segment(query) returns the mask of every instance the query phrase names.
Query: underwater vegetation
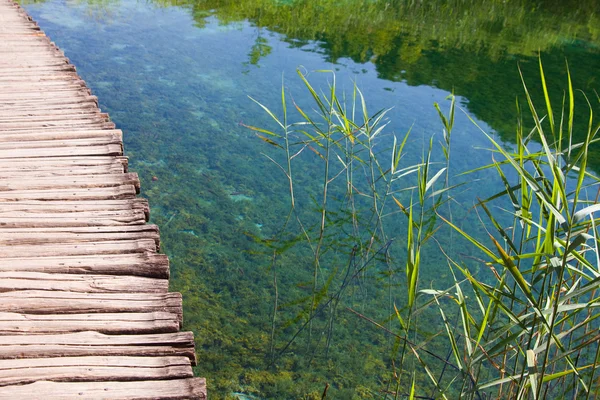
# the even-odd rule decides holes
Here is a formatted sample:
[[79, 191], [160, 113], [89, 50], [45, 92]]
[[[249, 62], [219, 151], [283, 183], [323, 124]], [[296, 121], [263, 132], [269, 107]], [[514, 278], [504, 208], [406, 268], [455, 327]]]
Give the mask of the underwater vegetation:
[[[312, 109], [288, 99], [284, 86], [281, 92], [282, 112], [279, 116], [255, 100], [274, 121], [276, 130], [248, 126], [263, 141], [281, 152], [283, 157], [267, 156], [280, 170], [289, 187], [289, 212], [276, 236], [260, 240], [272, 253], [271, 269], [274, 293], [270, 345], [271, 367], [303, 353], [305, 362], [296, 374], [320, 368], [320, 364], [332, 365], [335, 373], [346, 370], [334, 349], [341, 344], [346, 351], [354, 342], [358, 347], [375, 338], [365, 332], [354, 338], [338, 338], [339, 332], [365, 322], [388, 340], [379, 339], [380, 368], [354, 377], [364, 390], [344, 393], [343, 397], [402, 398], [534, 398], [596, 397], [600, 388], [595, 377], [600, 358], [596, 304], [600, 285], [597, 218], [600, 179], [587, 170], [590, 147], [600, 130], [588, 98], [582, 94], [590, 115], [583, 142], [574, 142], [575, 97], [569, 72], [565, 102], [557, 109], [552, 105], [541, 60], [539, 67], [545, 102], [537, 108], [523, 80], [526, 103], [521, 113], [535, 125], [527, 132], [521, 119], [516, 128], [515, 146], [507, 147], [481, 128], [481, 134], [489, 140], [492, 163], [472, 170], [450, 174], [456, 103], [452, 95], [447, 113], [435, 103], [443, 128], [442, 140], [434, 146], [433, 136], [418, 163], [406, 163], [405, 146], [410, 133], [394, 138], [389, 157], [376, 150], [387, 124], [386, 109], [369, 114], [364, 96], [356, 86], [352, 95], [339, 95], [334, 74], [327, 87], [319, 91], [310, 84], [303, 71], [297, 71], [313, 99]], [[488, 169], [495, 172], [504, 185], [490, 197], [474, 199], [477, 217], [457, 218], [455, 211], [468, 206], [463, 202], [457, 204], [453, 193], [469, 183], [455, 178]], [[289, 252], [295, 269], [304, 268], [304, 280], [294, 284], [310, 290], [291, 304], [303, 306], [290, 314]], [[303, 205], [300, 196], [306, 190], [296, 179], [309, 173], [321, 176], [321, 192], [312, 196], [310, 206]], [[449, 270], [451, 278], [422, 282], [421, 270]], [[334, 397], [342, 395], [338, 381], [331, 375], [326, 378], [322, 399], [330, 389]], [[430, 243], [444, 256], [432, 263]], [[287, 327], [295, 327], [293, 335], [281, 341]], [[532, 143], [533, 136], [541, 142], [541, 147]], [[310, 162], [309, 172], [300, 166]]]
[[[597, 2], [519, 1], [273, 1], [269, 0], [152, 2], [91, 0], [29, 4], [27, 9], [70, 58], [125, 136], [125, 150], [152, 208], [152, 221], [161, 227], [161, 248], [171, 258], [171, 289], [183, 292], [185, 328], [195, 331], [199, 362], [196, 372], [208, 378], [211, 398], [322, 398], [327, 384], [327, 398], [409, 398], [414, 381], [415, 395], [430, 397], [508, 396], [512, 393], [558, 397], [557, 388], [594, 397], [595, 366], [583, 354], [595, 355], [593, 325], [583, 324], [589, 312], [576, 306], [592, 300], [591, 292], [577, 296], [596, 274], [576, 254], [594, 254], [578, 246], [565, 251], [565, 244], [593, 222], [587, 216], [573, 225], [557, 224], [559, 214], [572, 223], [577, 169], [584, 157], [574, 143], [586, 143], [590, 110], [577, 88], [588, 94], [592, 109], [597, 113], [599, 51]], [[324, 165], [328, 129], [319, 134], [295, 107], [314, 120], [321, 107], [296, 71], [298, 65], [326, 109], [333, 77], [313, 70], [336, 69], [336, 95], [349, 123], [326, 111], [336, 141], [329, 143], [329, 172]], [[246, 128], [252, 126], [285, 136], [281, 127], [247, 95], [267, 106], [289, 131], [292, 160], [294, 208], [291, 214], [290, 179], [270, 158], [287, 170], [286, 152], [256, 134], [286, 149], [284, 138]], [[521, 69], [558, 172], [552, 170], [516, 66]], [[556, 307], [558, 339], [575, 352], [567, 354], [553, 343], [541, 324], [553, 320], [543, 300]], [[511, 272], [509, 259], [518, 267], [535, 296], [534, 306]], [[538, 51], [543, 59], [547, 93], [554, 111], [553, 132], [539, 71]], [[592, 140], [585, 155], [587, 172], [597, 171], [599, 154]], [[565, 252], [569, 272], [582, 280], [557, 282]], [[524, 182], [506, 154], [522, 164], [534, 180]], [[586, 177], [578, 198], [594, 199], [595, 191]], [[536, 372], [526, 371], [528, 350], [534, 350]], [[283, 124], [282, 72], [288, 122]], [[560, 191], [561, 172], [566, 176], [566, 203]], [[576, 100], [570, 129], [570, 86]], [[535, 329], [527, 336], [514, 316]], [[393, 179], [389, 178], [395, 155], [401, 155]], [[547, 380], [540, 379], [547, 348]], [[430, 169], [411, 168], [430, 159]], [[505, 261], [488, 231], [508, 256]], [[558, 323], [573, 330], [563, 337]], [[355, 81], [367, 105], [366, 117]], [[370, 121], [368, 143], [364, 119]], [[528, 257], [519, 257], [522, 243]], [[447, 121], [440, 119], [434, 101]]]

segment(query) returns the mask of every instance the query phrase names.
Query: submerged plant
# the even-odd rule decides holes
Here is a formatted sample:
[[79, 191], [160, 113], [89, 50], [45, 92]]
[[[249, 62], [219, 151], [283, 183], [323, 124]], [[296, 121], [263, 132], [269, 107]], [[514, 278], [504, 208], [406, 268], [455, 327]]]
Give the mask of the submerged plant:
[[[589, 121], [584, 143], [572, 143], [575, 100], [570, 75], [568, 79], [568, 92], [557, 122], [549, 98], [541, 61], [540, 70], [547, 116], [541, 117], [524, 82], [525, 95], [533, 124], [531, 131], [525, 135], [523, 122], [518, 124], [516, 148], [509, 151], [482, 130], [493, 146], [492, 155], [494, 162], [487, 167], [496, 170], [505, 187], [502, 191], [484, 200], [479, 200], [477, 206], [490, 222], [485, 225], [491, 232], [488, 238], [473, 237], [449, 221], [449, 225], [485, 254], [485, 265], [493, 272], [489, 281], [476, 277], [461, 263], [451, 259], [451, 268], [458, 273], [452, 298], [459, 306], [460, 317], [458, 326], [447, 328], [449, 341], [456, 342], [461, 335], [465, 346], [453, 346], [453, 352], [462, 372], [475, 378], [462, 384], [461, 394], [469, 399], [490, 389], [496, 398], [597, 397], [598, 386], [594, 380], [598, 363], [598, 314], [595, 308], [599, 301], [600, 268], [596, 222], [593, 214], [600, 209], [597, 202], [600, 191], [599, 180], [586, 169], [590, 144], [594, 141], [600, 127], [594, 125], [592, 108], [589, 104]], [[512, 217], [512, 225], [502, 225], [495, 210]], [[463, 291], [469, 291], [475, 297], [469, 302], [464, 298]], [[541, 148], [531, 145], [534, 139], [541, 143]], [[501, 208], [508, 202], [510, 209]]]
[[[553, 111], [540, 60], [540, 68], [546, 115], [541, 117], [524, 82], [526, 100], [533, 125], [528, 133], [522, 120], [518, 124], [516, 146], [509, 150], [482, 129], [491, 144], [492, 164], [462, 174], [494, 170], [505, 189], [485, 199], [477, 199], [476, 209], [484, 228], [476, 235], [452, 219], [452, 195], [463, 183], [450, 173], [451, 147], [455, 108], [453, 95], [447, 115], [435, 104], [443, 125], [442, 162], [433, 161], [436, 146], [432, 137], [420, 161], [408, 163], [405, 148], [410, 132], [399, 140], [394, 136], [390, 156], [382, 140], [388, 109], [370, 115], [361, 92], [355, 85], [351, 98], [339, 97], [334, 74], [326, 93], [316, 91], [302, 72], [298, 72], [315, 104], [311, 110], [292, 101], [294, 113], [301, 122], [289, 123], [288, 101], [284, 88], [281, 92], [282, 119], [264, 105], [257, 102], [276, 122], [278, 131], [249, 126], [263, 141], [283, 152], [281, 156], [267, 155], [285, 175], [289, 189], [289, 213], [277, 238], [259, 239], [271, 249], [274, 301], [270, 353], [272, 366], [291, 349], [305, 352], [306, 368], [318, 362], [326, 362], [334, 341], [334, 328], [341, 313], [357, 316], [390, 336], [384, 345], [389, 374], [380, 373], [381, 387], [369, 393], [387, 398], [495, 398], [596, 397], [599, 354], [598, 314], [600, 274], [597, 225], [593, 212], [598, 211], [599, 179], [586, 169], [590, 145], [595, 142], [599, 127], [594, 125], [591, 105], [584, 143], [573, 143], [575, 98], [569, 74], [568, 90], [559, 113]], [[311, 260], [304, 274], [311, 273], [310, 295], [286, 304], [297, 306], [297, 315], [280, 320], [281, 303], [277, 270], [282, 267], [280, 260], [290, 248], [300, 246]], [[435, 244], [444, 256], [454, 280], [452, 287], [424, 288], [419, 278], [425, 250]], [[304, 193], [300, 179], [321, 179], [320, 192]], [[466, 258], [451, 249], [460, 236], [471, 247]], [[294, 328], [294, 332], [282, 341], [276, 337], [279, 331]], [[311, 164], [307, 171], [296, 167], [299, 162]], [[407, 235], [389, 235], [402, 229]], [[482, 271], [471, 268], [483, 264]]]

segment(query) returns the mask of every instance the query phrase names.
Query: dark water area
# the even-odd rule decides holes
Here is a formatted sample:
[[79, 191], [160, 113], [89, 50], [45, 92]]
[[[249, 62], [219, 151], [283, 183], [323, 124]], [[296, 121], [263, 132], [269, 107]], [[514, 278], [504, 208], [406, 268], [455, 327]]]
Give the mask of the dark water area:
[[[421, 2], [348, 0], [342, 1], [314, 0], [164, 1], [102, 0], [76, 1], [50, 0], [25, 5], [26, 9], [71, 60], [118, 127], [124, 131], [125, 149], [131, 170], [140, 173], [142, 195], [150, 200], [153, 222], [160, 226], [163, 251], [171, 257], [171, 289], [184, 293], [184, 329], [195, 331], [199, 363], [197, 373], [208, 378], [211, 398], [320, 398], [326, 383], [331, 384], [330, 398], [380, 398], [393, 372], [389, 355], [394, 342], [385, 332], [343, 308], [347, 305], [384, 324], [390, 324], [391, 304], [405, 304], [402, 250], [393, 250], [395, 268], [385, 274], [375, 269], [348, 299], [343, 299], [335, 317], [335, 332], [325, 347], [327, 317], [313, 327], [315, 338], [308, 339], [306, 328], [296, 335], [306, 321], [306, 305], [311, 296], [313, 269], [308, 248], [299, 246], [281, 254], [277, 262], [278, 293], [273, 284], [272, 251], [256, 241], [273, 237], [282, 228], [290, 209], [286, 177], [264, 154], [281, 161], [280, 154], [243, 125], [277, 129], [271, 118], [249, 96], [281, 114], [281, 83], [291, 99], [310, 109], [310, 96], [295, 71], [300, 67], [314, 86], [326, 89], [333, 76], [316, 70], [334, 70], [340, 92], [352, 93], [354, 81], [362, 91], [371, 112], [390, 107], [389, 122], [377, 146], [386, 160], [394, 134], [400, 139], [411, 129], [403, 163], [419, 163], [433, 135], [435, 144], [442, 140], [442, 126], [433, 102], [447, 112], [452, 92], [460, 105], [452, 135], [451, 176], [491, 163], [490, 143], [469, 118], [509, 148], [513, 146], [517, 119], [516, 98], [526, 108], [518, 66], [536, 102], [543, 108], [538, 59], [542, 60], [553, 104], [560, 106], [567, 84], [566, 60], [576, 88], [586, 93], [595, 111], [599, 112], [600, 10], [597, 1], [441, 1]], [[478, 218], [469, 211], [478, 196], [485, 197], [498, 191], [502, 182], [486, 171], [455, 180], [466, 183], [455, 196], [462, 204], [453, 209], [454, 222], [477, 233]], [[309, 151], [302, 155], [296, 185], [303, 189], [296, 200], [307, 214], [319, 207], [313, 203], [323, 188]], [[432, 245], [421, 270], [424, 287], [444, 285], [451, 277], [441, 253]], [[576, 93], [575, 139], [587, 126], [587, 106], [582, 93]], [[473, 255], [459, 240], [447, 237], [442, 240], [463, 256]], [[391, 235], [402, 248], [404, 225], [390, 223]], [[330, 260], [347, 260], [342, 240]], [[592, 169], [600, 170], [600, 148], [592, 156]], [[273, 329], [272, 320], [276, 294], [279, 313]], [[331, 289], [344, 279], [335, 274]], [[440, 330], [440, 324], [431, 322], [431, 333]], [[524, 113], [526, 130], [533, 127]]]

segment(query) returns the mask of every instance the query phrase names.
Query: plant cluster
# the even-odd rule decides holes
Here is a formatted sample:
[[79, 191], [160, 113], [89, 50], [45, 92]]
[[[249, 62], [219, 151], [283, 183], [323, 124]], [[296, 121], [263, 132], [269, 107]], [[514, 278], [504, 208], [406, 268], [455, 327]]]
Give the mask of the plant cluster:
[[[447, 114], [435, 103], [444, 129], [441, 141], [428, 140], [420, 160], [411, 161], [405, 147], [411, 132], [400, 138], [384, 137], [388, 109], [369, 114], [362, 92], [356, 86], [350, 97], [339, 96], [334, 73], [327, 89], [319, 93], [300, 70], [299, 74], [314, 102], [308, 107], [289, 100], [283, 87], [281, 93], [281, 118], [264, 105], [258, 103], [275, 122], [277, 130], [248, 126], [266, 143], [277, 150], [266, 155], [282, 172], [289, 190], [289, 211], [281, 230], [273, 238], [255, 238], [269, 248], [274, 295], [269, 344], [272, 367], [289, 351], [305, 353], [305, 369], [329, 360], [336, 324], [366, 322], [387, 336], [379, 343], [386, 369], [377, 373], [381, 388], [369, 390], [369, 396], [393, 399], [404, 398], [595, 398], [600, 387], [596, 382], [600, 351], [598, 328], [600, 276], [597, 222], [599, 179], [588, 170], [589, 150], [600, 128], [594, 122], [591, 102], [583, 95], [590, 111], [583, 142], [574, 143], [575, 95], [568, 73], [568, 90], [557, 113], [552, 106], [541, 61], [540, 70], [545, 115], [536, 107], [522, 78], [527, 104], [523, 111], [517, 102], [520, 117], [514, 147], [508, 148], [482, 129], [489, 142], [490, 165], [451, 175], [451, 147], [456, 105], [452, 95]], [[476, 228], [455, 218], [456, 196], [467, 182], [463, 178], [484, 170], [495, 171], [503, 189], [491, 196], [476, 200], [475, 212], [481, 224]], [[306, 256], [303, 265], [311, 274], [306, 296], [295, 301], [297, 316], [281, 321], [280, 313], [291, 305], [283, 302], [281, 269], [291, 248]], [[420, 279], [421, 271], [433, 262], [448, 268], [452, 281], [437, 280], [429, 288]], [[304, 193], [302, 179], [321, 180], [319, 192]], [[288, 330], [287, 340], [278, 342], [278, 332]], [[433, 248], [442, 256], [437, 259], [428, 256]], [[298, 116], [299, 122], [289, 123], [290, 115]], [[298, 166], [310, 162], [309, 171]], [[460, 252], [453, 248], [462, 241]]]

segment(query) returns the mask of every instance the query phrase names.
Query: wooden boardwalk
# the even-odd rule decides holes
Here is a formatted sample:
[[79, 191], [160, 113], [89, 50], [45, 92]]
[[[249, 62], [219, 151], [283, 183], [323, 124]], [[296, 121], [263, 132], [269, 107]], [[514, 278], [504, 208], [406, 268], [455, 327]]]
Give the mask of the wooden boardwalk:
[[136, 198], [140, 183], [136, 174], [127, 172], [127, 159], [122, 156], [122, 134], [98, 107], [97, 101], [65, 57], [20, 7], [8, 0], [0, 0], [0, 399], [69, 398], [96, 399], [206, 399], [205, 379], [193, 377], [192, 368], [196, 361], [192, 332], [179, 332], [182, 320], [182, 301], [180, 293], [168, 293], [169, 266], [166, 256], [158, 254], [159, 236], [157, 226], [146, 224], [150, 208], [145, 200]]

